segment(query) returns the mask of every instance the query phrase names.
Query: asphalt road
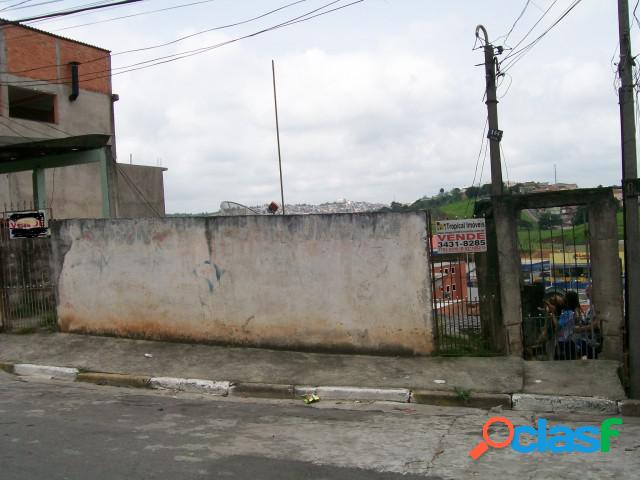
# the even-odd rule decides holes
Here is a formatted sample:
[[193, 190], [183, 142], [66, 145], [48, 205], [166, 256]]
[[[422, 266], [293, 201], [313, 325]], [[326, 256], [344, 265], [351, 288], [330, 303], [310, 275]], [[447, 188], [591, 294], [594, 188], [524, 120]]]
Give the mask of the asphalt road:
[[[25, 381], [0, 372], [0, 476], [1, 480], [58, 479], [263, 479], [272, 480], [360, 479], [537, 478], [587, 479], [592, 478], [636, 478], [640, 465], [640, 419], [625, 418], [619, 439], [614, 439], [610, 453], [552, 455], [538, 453], [523, 455], [508, 449], [491, 451], [475, 463], [467, 453], [481, 438], [481, 424], [496, 413], [473, 410], [394, 404], [359, 404], [322, 401], [311, 407], [296, 401], [273, 401], [214, 399], [193, 395], [36, 380]], [[572, 426], [598, 424], [603, 418], [554, 418], [549, 419]], [[532, 423], [531, 414], [509, 412], [508, 417], [518, 425]]]

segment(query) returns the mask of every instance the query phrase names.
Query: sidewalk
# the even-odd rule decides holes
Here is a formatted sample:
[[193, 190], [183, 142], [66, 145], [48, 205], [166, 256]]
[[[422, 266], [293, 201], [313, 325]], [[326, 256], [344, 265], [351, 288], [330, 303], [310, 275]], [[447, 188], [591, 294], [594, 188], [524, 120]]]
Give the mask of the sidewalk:
[[295, 387], [341, 387], [375, 389], [405, 389], [412, 394], [412, 401], [423, 403], [449, 404], [459, 400], [474, 405], [494, 403], [509, 395], [514, 404], [528, 405], [539, 397], [543, 397], [553, 411], [566, 396], [601, 400], [614, 403], [626, 398], [617, 375], [618, 363], [612, 361], [528, 362], [512, 357], [386, 357], [359, 355], [309, 353], [249, 348], [236, 348], [55, 333], [38, 333], [25, 335], [0, 334], [0, 362], [10, 364], [32, 364], [63, 367], [74, 367], [83, 371], [116, 373], [144, 377], [171, 377], [229, 382], [229, 384], [266, 384]]

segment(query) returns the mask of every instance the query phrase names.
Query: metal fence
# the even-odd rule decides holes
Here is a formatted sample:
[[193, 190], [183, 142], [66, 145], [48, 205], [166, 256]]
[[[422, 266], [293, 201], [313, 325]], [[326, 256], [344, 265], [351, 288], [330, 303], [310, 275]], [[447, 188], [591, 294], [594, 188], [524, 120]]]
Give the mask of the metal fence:
[[432, 310], [435, 330], [434, 334], [437, 353], [441, 355], [494, 355], [485, 331], [480, 312], [482, 303], [488, 300], [479, 294], [474, 253], [446, 254], [439, 254], [434, 247], [431, 215], [427, 214], [429, 229], [428, 233], [431, 264], [432, 298]]
[[56, 323], [55, 285], [51, 277], [50, 267], [51, 247], [50, 238], [26, 238], [10, 239], [6, 220], [7, 214], [0, 213], [0, 330], [12, 332], [17, 332], [46, 327], [54, 327]]
[[446, 300], [434, 298], [433, 303], [433, 315], [436, 332], [436, 340], [438, 353], [444, 355], [487, 355], [492, 353], [487, 340], [483, 333], [480, 312], [480, 302], [479, 298], [471, 299]]
[[591, 322], [578, 322], [576, 332], [564, 339], [559, 338], [557, 319], [552, 315], [525, 316], [523, 322], [524, 358], [530, 360], [564, 360], [597, 359], [602, 347], [602, 338], [598, 327]]
[[[525, 360], [561, 360], [596, 359], [602, 347], [601, 330], [590, 305], [591, 265], [589, 245], [589, 227], [585, 217], [580, 224], [568, 224], [559, 216], [559, 223], [544, 228], [522, 227], [518, 231], [523, 283], [523, 314], [522, 331]], [[568, 310], [567, 297], [575, 292], [579, 305], [571, 312], [569, 325], [563, 324], [562, 313]]]

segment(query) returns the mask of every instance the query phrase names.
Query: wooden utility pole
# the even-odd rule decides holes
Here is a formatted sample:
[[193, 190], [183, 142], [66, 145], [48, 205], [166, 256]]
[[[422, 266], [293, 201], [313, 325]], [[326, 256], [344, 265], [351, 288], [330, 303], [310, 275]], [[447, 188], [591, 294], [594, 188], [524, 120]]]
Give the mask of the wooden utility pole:
[[630, 394], [632, 398], [640, 398], [640, 236], [638, 213], [638, 192], [640, 187], [637, 176], [636, 137], [636, 128], [634, 114], [634, 92], [633, 67], [635, 63], [631, 50], [628, 0], [618, 0], [618, 12], [620, 55], [618, 70], [621, 82], [619, 97], [621, 128], [623, 204], [624, 210], [625, 318], [628, 338]]
[[281, 162], [281, 150], [280, 146], [279, 125], [278, 116], [277, 99], [276, 90], [275, 67], [274, 60], [272, 60], [272, 71], [273, 85], [274, 101], [275, 111], [276, 129], [277, 139], [278, 157], [279, 163], [280, 185], [281, 193], [282, 211], [282, 215], [285, 215], [285, 209], [283, 189], [282, 169]]

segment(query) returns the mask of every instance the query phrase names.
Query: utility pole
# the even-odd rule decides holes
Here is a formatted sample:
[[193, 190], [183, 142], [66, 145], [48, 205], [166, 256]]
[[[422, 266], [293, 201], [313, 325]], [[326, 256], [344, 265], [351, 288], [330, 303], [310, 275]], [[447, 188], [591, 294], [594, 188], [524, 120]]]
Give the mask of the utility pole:
[[281, 158], [280, 138], [279, 131], [278, 111], [277, 104], [276, 86], [275, 71], [275, 66], [273, 58], [272, 61], [272, 70], [273, 86], [274, 100], [275, 112], [276, 130], [277, 138], [278, 158], [279, 162], [280, 184], [281, 193], [282, 211], [282, 215], [285, 215], [285, 209], [283, 189]]
[[[496, 226], [487, 230], [494, 232], [490, 236], [488, 248], [497, 265], [501, 318], [491, 319], [495, 323], [494, 328], [501, 333], [495, 336], [495, 342], [503, 345], [495, 345], [510, 355], [521, 357], [523, 348], [522, 339], [521, 269], [517, 238], [517, 214], [504, 189], [502, 176], [500, 144], [503, 132], [499, 128], [498, 123], [495, 48], [499, 53], [501, 49], [490, 44], [486, 29], [481, 25], [477, 25], [475, 35], [483, 42], [486, 89], [485, 93], [488, 116], [488, 138], [490, 143], [491, 175], [492, 183], [491, 188], [492, 218], [486, 219]], [[495, 269], [496, 265], [492, 264], [490, 268]]]
[[[501, 165], [500, 144], [502, 133], [499, 129], [498, 122], [496, 83], [496, 70], [494, 48], [489, 42], [487, 32], [484, 26], [478, 25], [476, 28], [476, 37], [484, 41], [485, 74], [486, 78], [486, 102], [488, 114], [488, 138], [490, 142], [490, 154], [492, 186], [491, 191], [492, 195], [499, 195], [503, 194], [503, 185]], [[480, 30], [483, 34], [483, 39], [479, 35]]]
[[631, 398], [640, 398], [640, 294], [640, 234], [638, 216], [638, 192], [640, 188], [637, 175], [636, 140], [636, 128], [634, 114], [634, 92], [633, 67], [635, 63], [631, 51], [628, 0], [618, 0], [618, 12], [620, 55], [618, 70], [621, 82], [619, 93], [621, 128], [623, 204], [624, 210], [625, 318], [628, 342], [630, 394]]

